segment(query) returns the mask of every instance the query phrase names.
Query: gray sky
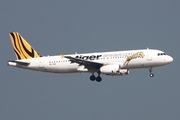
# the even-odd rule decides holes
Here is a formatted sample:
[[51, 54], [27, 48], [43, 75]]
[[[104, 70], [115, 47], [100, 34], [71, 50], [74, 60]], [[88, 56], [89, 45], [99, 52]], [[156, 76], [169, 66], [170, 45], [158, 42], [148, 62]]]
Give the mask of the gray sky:
[[[94, 0], [87, 1], [81, 0], [62, 0], [50, 1], [46, 0], [42, 1], [32, 0], [28, 1], [20, 0], [2, 0], [0, 6], [0, 32], [0, 38], [1, 42], [0, 47], [1, 51], [0, 64], [1, 68], [0, 77], [0, 120], [66, 120], [70, 119], [77, 120], [145, 120], [180, 120], [180, 95], [179, 62], [180, 58], [179, 54], [180, 34], [180, 0], [150, 0], [146, 1], [140, 0], [104, 0], [100, 1]], [[87, 52], [139, 49], [148, 47], [162, 50], [174, 58], [173, 64], [153, 69], [155, 76], [150, 79], [148, 69], [131, 70], [129, 76], [119, 77], [115, 77], [102, 75], [103, 81], [100, 83], [89, 81], [90, 74], [52, 74], [20, 69], [7, 66], [7, 59], [16, 59], [9, 38], [8, 33], [13, 31], [18, 31], [37, 51], [43, 55], [67, 54], [76, 52], [80, 53]]]

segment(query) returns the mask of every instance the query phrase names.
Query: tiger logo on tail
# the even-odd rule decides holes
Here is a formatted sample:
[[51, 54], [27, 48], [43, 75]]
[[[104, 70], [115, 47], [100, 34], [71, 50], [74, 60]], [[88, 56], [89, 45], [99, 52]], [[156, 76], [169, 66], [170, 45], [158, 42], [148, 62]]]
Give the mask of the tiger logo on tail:
[[9, 34], [12, 44], [15, 54], [17, 60], [24, 59], [33, 58], [37, 58], [41, 56], [36, 51], [36, 50], [32, 48], [30, 44], [17, 32], [13, 32], [9, 33]]

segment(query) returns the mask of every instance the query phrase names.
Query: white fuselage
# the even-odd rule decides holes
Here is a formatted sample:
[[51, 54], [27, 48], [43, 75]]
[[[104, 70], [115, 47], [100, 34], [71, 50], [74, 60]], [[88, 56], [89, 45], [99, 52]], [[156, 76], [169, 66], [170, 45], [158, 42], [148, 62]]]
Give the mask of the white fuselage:
[[[147, 49], [142, 49], [140, 50], [135, 50], [121, 51], [107, 52], [89, 53], [81, 54], [77, 54], [63, 55], [66, 56], [71, 56], [71, 57], [83, 60], [90, 61], [97, 63], [100, 63], [104, 65], [118, 64], [121, 68], [122, 69], [128, 69], [145, 68], [149, 68], [161, 66], [168, 64], [174, 59], [170, 56], [159, 50]], [[85, 72], [97, 72], [97, 69], [92, 70], [90, 71], [82, 65], [78, 64], [79, 63], [74, 63], [67, 58], [65, 58], [61, 55], [57, 55], [59, 56], [45, 56], [37, 58], [33, 58], [20, 60], [16, 60], [19, 61], [27, 62], [30, 64], [26, 66], [11, 62], [7, 63], [11, 66], [14, 66], [22, 68], [40, 71], [46, 72], [61, 73], [66, 73]], [[139, 52], [143, 52], [143, 56], [139, 56], [132, 58], [128, 61], [127, 59], [134, 54]]]

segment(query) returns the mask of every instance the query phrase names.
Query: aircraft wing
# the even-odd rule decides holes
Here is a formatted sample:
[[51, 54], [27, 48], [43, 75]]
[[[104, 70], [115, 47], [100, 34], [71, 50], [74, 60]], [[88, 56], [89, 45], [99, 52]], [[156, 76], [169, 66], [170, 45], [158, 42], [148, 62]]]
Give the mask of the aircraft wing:
[[72, 64], [73, 63], [76, 63], [80, 65], [84, 65], [86, 67], [84, 68], [91, 69], [98, 69], [103, 66], [103, 63], [94, 62], [86, 60], [76, 58], [69, 56], [63, 56], [66, 58], [70, 60]]

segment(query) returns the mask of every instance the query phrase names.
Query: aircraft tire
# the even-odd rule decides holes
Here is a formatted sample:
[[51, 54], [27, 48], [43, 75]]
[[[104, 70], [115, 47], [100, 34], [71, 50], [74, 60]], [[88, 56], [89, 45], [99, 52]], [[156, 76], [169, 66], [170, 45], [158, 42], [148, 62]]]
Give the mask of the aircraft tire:
[[96, 79], [97, 82], [101, 82], [102, 80], [102, 79], [99, 75]]
[[93, 75], [91, 75], [90, 78], [91, 81], [95, 81], [96, 79], [97, 78]]
[[152, 73], [151, 72], [149, 76], [151, 77], [154, 77], [154, 74]]

